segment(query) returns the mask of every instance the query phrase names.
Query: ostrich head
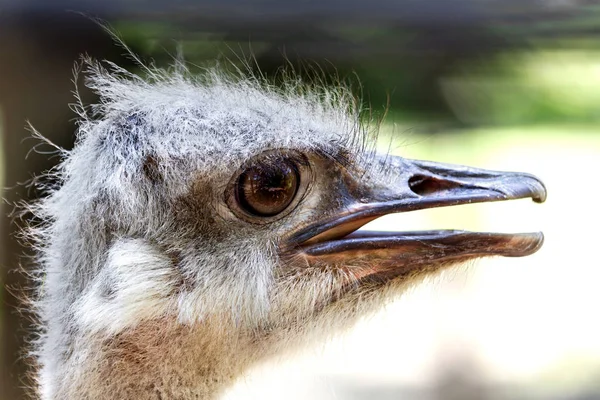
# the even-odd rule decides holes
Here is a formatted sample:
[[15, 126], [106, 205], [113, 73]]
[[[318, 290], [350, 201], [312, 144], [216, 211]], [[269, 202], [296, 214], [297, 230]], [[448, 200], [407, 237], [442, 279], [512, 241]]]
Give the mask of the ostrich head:
[[40, 335], [34, 351], [38, 366], [38, 385], [42, 398], [205, 398], [213, 396], [253, 362], [306, 339], [343, 328], [423, 276], [452, 264], [487, 255], [522, 256], [535, 252], [542, 244], [542, 234], [500, 234], [457, 231], [375, 232], [354, 231], [373, 219], [391, 213], [470, 203], [531, 197], [540, 203], [547, 196], [543, 184], [532, 175], [489, 171], [378, 154], [369, 143], [368, 127], [361, 123], [358, 109], [348, 90], [305, 86], [293, 79], [276, 88], [257, 78], [230, 78], [211, 69], [200, 77], [189, 77], [185, 72], [150, 69], [144, 80], [113, 65], [107, 70], [91, 61], [88, 85], [100, 95], [100, 101], [89, 110], [79, 109], [81, 118], [74, 150], [64, 152], [64, 161], [55, 174], [59, 182], [35, 209], [45, 224], [32, 230], [39, 247], [40, 278], [37, 311], [40, 318]]

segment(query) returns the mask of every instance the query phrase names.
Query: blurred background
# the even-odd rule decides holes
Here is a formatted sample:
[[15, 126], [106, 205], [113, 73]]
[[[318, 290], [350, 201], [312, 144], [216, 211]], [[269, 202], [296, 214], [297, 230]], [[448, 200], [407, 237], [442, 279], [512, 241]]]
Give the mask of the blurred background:
[[[73, 101], [72, 67], [82, 53], [109, 60], [135, 71], [136, 67], [97, 24], [79, 13], [106, 20], [143, 59], [166, 67], [179, 45], [192, 65], [213, 65], [215, 60], [256, 58], [256, 65], [270, 77], [288, 63], [301, 73], [310, 73], [308, 66], [319, 65], [325, 74], [351, 80], [375, 116], [388, 112], [380, 134], [380, 147], [399, 155], [498, 169], [526, 171], [541, 176], [549, 189], [549, 199], [542, 207], [527, 201], [466, 206], [389, 216], [371, 223], [376, 229], [426, 229], [449, 228], [508, 232], [544, 230], [547, 244], [536, 255], [520, 259], [490, 259], [457, 269], [424, 283], [341, 337], [258, 367], [224, 396], [228, 399], [436, 399], [440, 400], [537, 399], [600, 399], [600, 264], [597, 251], [600, 185], [600, 2], [579, 0], [326, 0], [315, 1], [165, 0], [94, 1], [0, 0], [0, 186], [3, 190], [0, 223], [0, 399], [21, 399], [26, 382], [21, 353], [29, 325], [14, 294], [29, 284], [16, 270], [21, 263], [26, 270], [28, 249], [20, 247], [15, 237], [17, 226], [8, 215], [16, 201], [34, 199], [37, 193], [23, 185], [57, 162], [43, 146], [32, 152], [37, 143], [24, 128], [27, 120], [52, 141], [66, 148], [72, 148], [75, 116], [68, 104]], [[83, 91], [84, 101], [94, 102], [94, 94]]]

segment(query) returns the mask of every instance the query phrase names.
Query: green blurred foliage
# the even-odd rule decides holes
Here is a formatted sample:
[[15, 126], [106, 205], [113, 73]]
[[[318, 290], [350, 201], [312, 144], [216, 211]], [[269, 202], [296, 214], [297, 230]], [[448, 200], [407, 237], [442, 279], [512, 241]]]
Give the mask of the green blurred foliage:
[[[221, 59], [221, 65], [240, 64], [253, 58], [264, 74], [274, 76], [282, 65], [290, 64], [298, 71], [309, 72], [316, 68], [324, 70], [324, 76], [335, 76], [354, 83], [357, 91], [362, 93], [364, 103], [377, 114], [386, 112], [393, 119], [436, 130], [485, 125], [495, 126], [552, 123], [598, 124], [600, 120], [600, 43], [584, 33], [600, 24], [599, 6], [590, 6], [589, 16], [564, 22], [537, 20], [533, 23], [514, 26], [498, 24], [486, 29], [461, 32], [447, 44], [434, 35], [427, 36], [406, 28], [344, 24], [333, 24], [326, 33], [343, 50], [319, 49], [314, 37], [296, 38], [291, 46], [286, 47], [284, 38], [280, 42], [260, 36], [242, 43], [236, 35], [182, 28], [173, 22], [121, 20], [113, 23], [113, 27], [134, 50], [159, 65], [167, 65], [175, 53], [181, 51], [190, 65], [202, 67]], [[477, 46], [478, 40], [463, 49], [452, 48], [454, 41], [483, 35], [483, 40], [493, 41], [500, 37], [507, 42], [524, 34], [526, 29], [528, 34], [537, 33], [537, 38], [498, 50], [488, 51]], [[562, 30], [569, 31], [569, 35], [555, 34]], [[412, 48], [416, 51], [389, 51]], [[368, 48], [368, 57], [360, 56]], [[328, 57], [320, 57], [321, 52]]]

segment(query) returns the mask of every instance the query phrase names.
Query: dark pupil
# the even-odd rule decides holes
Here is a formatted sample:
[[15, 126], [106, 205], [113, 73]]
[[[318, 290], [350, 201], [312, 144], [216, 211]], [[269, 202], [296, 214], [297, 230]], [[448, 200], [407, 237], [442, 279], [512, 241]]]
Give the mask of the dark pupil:
[[292, 201], [297, 191], [299, 180], [298, 173], [294, 165], [289, 160], [281, 160], [271, 163], [252, 167], [245, 171], [240, 177], [237, 190], [237, 195], [240, 205], [250, 213], [261, 216], [272, 216], [284, 211]]

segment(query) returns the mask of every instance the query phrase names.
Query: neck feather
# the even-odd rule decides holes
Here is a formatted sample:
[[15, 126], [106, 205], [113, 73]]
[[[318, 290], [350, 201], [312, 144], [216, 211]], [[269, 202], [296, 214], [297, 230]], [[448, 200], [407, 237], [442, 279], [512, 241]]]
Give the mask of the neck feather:
[[211, 324], [188, 326], [178, 324], [173, 320], [160, 319], [148, 322], [108, 339], [87, 338], [85, 348], [75, 349], [64, 367], [65, 371], [78, 371], [78, 373], [67, 375], [50, 399], [64, 398], [125, 399], [213, 399], [242, 373], [256, 354], [252, 341], [238, 336], [228, 336], [224, 328], [217, 329]]

